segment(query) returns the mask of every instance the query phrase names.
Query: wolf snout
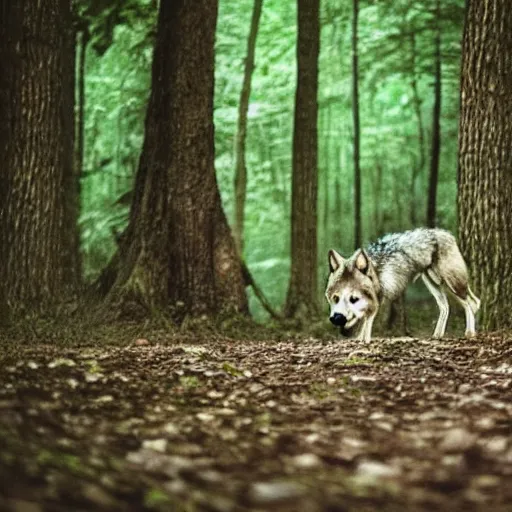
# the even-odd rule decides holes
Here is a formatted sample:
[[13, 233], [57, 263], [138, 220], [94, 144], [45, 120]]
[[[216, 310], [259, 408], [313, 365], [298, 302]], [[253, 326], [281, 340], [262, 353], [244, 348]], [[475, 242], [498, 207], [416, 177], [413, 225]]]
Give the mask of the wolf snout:
[[347, 322], [347, 318], [343, 315], [339, 313], [334, 313], [330, 318], [331, 323], [332, 323], [336, 326], [344, 327]]

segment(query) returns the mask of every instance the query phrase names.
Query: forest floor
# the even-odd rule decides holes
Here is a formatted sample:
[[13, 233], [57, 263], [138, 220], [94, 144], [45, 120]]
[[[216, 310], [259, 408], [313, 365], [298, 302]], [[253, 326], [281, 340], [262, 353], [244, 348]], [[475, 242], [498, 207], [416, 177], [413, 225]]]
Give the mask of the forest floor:
[[56, 342], [0, 343], [0, 509], [14, 512], [115, 510], [196, 511], [340, 511], [461, 510], [512, 511], [512, 336], [482, 335], [471, 341], [457, 338], [438, 340], [403, 338], [375, 339], [369, 345], [350, 340], [321, 341], [313, 338], [273, 341], [194, 340], [134, 339], [119, 345], [67, 345]]

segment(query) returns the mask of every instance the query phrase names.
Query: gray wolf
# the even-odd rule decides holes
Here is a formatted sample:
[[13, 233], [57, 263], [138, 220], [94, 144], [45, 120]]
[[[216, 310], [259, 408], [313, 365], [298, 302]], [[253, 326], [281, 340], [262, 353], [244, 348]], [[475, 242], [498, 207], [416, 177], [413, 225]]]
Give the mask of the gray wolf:
[[453, 235], [447, 231], [440, 229], [419, 228], [401, 233], [388, 234], [371, 244], [365, 249], [359, 249], [347, 260], [334, 250], [330, 250], [328, 256], [330, 272], [325, 295], [330, 306], [330, 321], [343, 329], [350, 329], [360, 323], [359, 340], [370, 341], [374, 319], [384, 301], [393, 301], [401, 296], [408, 284], [420, 276], [435, 299], [439, 308], [439, 317], [433, 335], [436, 339], [444, 336], [449, 312], [449, 305], [446, 291], [450, 292], [465, 310], [466, 327], [465, 334], [469, 338], [475, 335], [475, 315], [480, 306], [480, 301], [469, 288], [467, 267]]

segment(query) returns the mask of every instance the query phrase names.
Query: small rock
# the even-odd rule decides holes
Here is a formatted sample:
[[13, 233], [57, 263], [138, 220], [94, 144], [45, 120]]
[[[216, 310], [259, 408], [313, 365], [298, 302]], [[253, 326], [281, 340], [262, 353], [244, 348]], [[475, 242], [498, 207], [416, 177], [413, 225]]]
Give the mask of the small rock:
[[58, 358], [53, 361], [52, 361], [48, 364], [48, 368], [52, 368], [51, 369], [62, 366], [71, 367], [77, 366], [74, 360], [63, 358]]
[[104, 395], [99, 397], [94, 400], [97, 403], [109, 403], [114, 401], [114, 397], [111, 395]]
[[135, 346], [145, 346], [150, 345], [150, 341], [144, 338], [138, 338], [140, 339], [136, 339], [134, 343]]
[[144, 440], [142, 444], [142, 448], [144, 449], [148, 449], [156, 451], [162, 453], [164, 453], [166, 450], [168, 442], [166, 439], [155, 439], [151, 440]]
[[463, 428], [453, 428], [447, 432], [445, 436], [440, 443], [439, 447], [442, 451], [450, 453], [464, 451], [468, 449], [473, 446], [476, 440], [476, 436]]
[[487, 441], [485, 444], [485, 448], [490, 452], [497, 454], [503, 453], [506, 451], [508, 444], [508, 439], [503, 436], [495, 436]]
[[473, 390], [473, 386], [471, 384], [467, 383], [464, 383], [460, 385], [458, 389], [458, 393], [462, 394], [466, 394], [472, 391]]
[[73, 390], [77, 388], [79, 384], [77, 380], [73, 378], [71, 378], [67, 380], [68, 385], [73, 389]]
[[27, 367], [31, 369], [35, 370], [39, 368], [39, 366], [36, 362], [32, 361], [28, 361], [27, 363]]
[[501, 481], [499, 477], [494, 475], [478, 475], [472, 479], [472, 485], [479, 488], [491, 488], [499, 486]]
[[358, 464], [357, 473], [359, 476], [371, 478], [385, 478], [396, 477], [400, 473], [398, 469], [384, 463], [378, 461], [364, 460]]
[[321, 459], [315, 454], [311, 453], [307, 453], [299, 455], [292, 458], [292, 464], [298, 468], [307, 469], [317, 467], [321, 465], [322, 463]]
[[86, 382], [91, 383], [93, 383], [98, 381], [104, 376], [100, 373], [87, 373], [86, 372], [85, 377]]
[[304, 495], [305, 489], [297, 483], [289, 482], [259, 482], [251, 485], [249, 492], [249, 500], [253, 503], [259, 505], [268, 505], [284, 501], [297, 499]]
[[209, 423], [213, 421], [215, 418], [216, 417], [212, 414], [208, 413], [197, 413], [196, 416], [199, 420], [205, 423]]
[[163, 428], [164, 432], [170, 436], [175, 436], [179, 434], [179, 428], [173, 423], [167, 423]]

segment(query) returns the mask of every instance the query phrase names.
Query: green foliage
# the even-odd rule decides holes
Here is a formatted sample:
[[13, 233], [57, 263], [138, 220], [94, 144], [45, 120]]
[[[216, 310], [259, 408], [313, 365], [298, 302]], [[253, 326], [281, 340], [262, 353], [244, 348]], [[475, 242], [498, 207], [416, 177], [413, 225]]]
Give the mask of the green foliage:
[[[434, 2], [399, 0], [374, 0], [361, 3], [359, 44], [360, 56], [361, 161], [363, 194], [363, 234], [366, 241], [384, 232], [412, 228], [411, 209], [416, 211], [416, 225], [424, 224], [430, 154], [430, 132], [433, 104]], [[81, 11], [91, 24], [94, 44], [87, 53], [86, 160], [82, 188], [82, 212], [83, 248], [87, 277], [96, 277], [116, 249], [114, 234], [126, 226], [130, 192], [137, 167], [143, 137], [145, 109], [149, 91], [152, 48], [156, 23], [155, 2], [139, 0], [120, 3], [97, 0]], [[265, 0], [257, 43], [248, 120], [247, 147], [248, 185], [247, 191], [245, 260], [259, 285], [277, 309], [284, 303], [289, 275], [289, 241], [293, 114], [296, 79], [295, 47], [296, 35], [296, 3]], [[322, 1], [319, 110], [319, 276], [326, 275], [325, 254], [330, 246], [347, 253], [352, 250], [353, 210], [351, 76], [351, 4], [334, 0]], [[216, 43], [215, 125], [216, 129], [216, 168], [224, 206], [230, 220], [233, 213], [234, 143], [238, 105], [252, 6], [252, 0], [220, 1]], [[442, 1], [442, 62], [443, 68], [441, 160], [438, 193], [438, 223], [445, 228], [456, 229], [456, 183], [459, 59], [465, 0]], [[424, 164], [418, 175], [414, 197], [411, 193], [412, 170], [420, 164], [417, 114], [412, 84], [415, 77], [425, 133]], [[251, 310], [260, 318], [265, 315], [251, 294]]]

